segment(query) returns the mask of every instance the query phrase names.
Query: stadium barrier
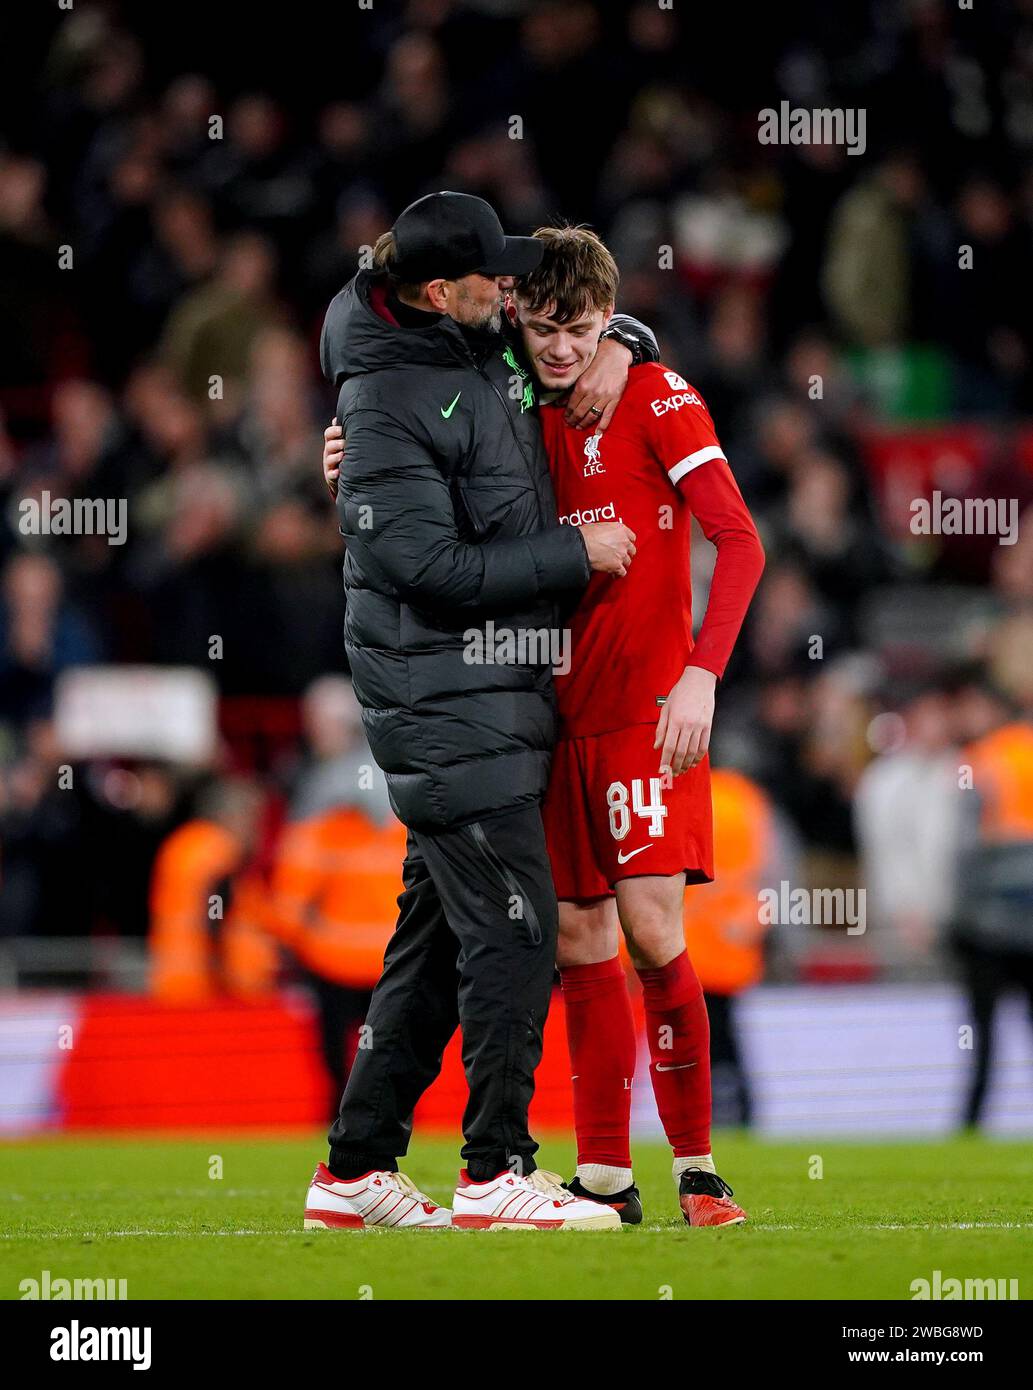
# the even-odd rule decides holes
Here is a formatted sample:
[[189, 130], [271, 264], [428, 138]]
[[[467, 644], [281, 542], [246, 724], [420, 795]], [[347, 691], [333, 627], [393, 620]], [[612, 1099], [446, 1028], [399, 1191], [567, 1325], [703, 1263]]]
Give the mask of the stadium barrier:
[[[176, 1007], [143, 996], [45, 991], [0, 993], [0, 1135], [101, 1130], [311, 1129], [323, 1126], [332, 1102], [318, 1049], [314, 1007], [305, 989], [289, 988], [256, 1003], [226, 1000], [203, 1006]], [[971, 1054], [961, 1044], [965, 1006], [950, 985], [761, 986], [742, 999], [739, 1012], [744, 1056], [755, 1098], [755, 1125], [763, 1134], [863, 1136], [948, 1133], [956, 1124]], [[996, 1066], [988, 1102], [987, 1128], [998, 1133], [1033, 1133], [1033, 1065], [1027, 1021], [1017, 999], [1002, 1005], [998, 1021]], [[561, 997], [558, 993], [548, 1021], [531, 1120], [540, 1131], [571, 1127], [570, 1086]], [[416, 1111], [420, 1129], [456, 1132], [466, 1099], [458, 1036], [447, 1049], [441, 1074]], [[632, 1127], [642, 1137], [661, 1134], [647, 1078], [648, 1062], [636, 997], [640, 1042]]]

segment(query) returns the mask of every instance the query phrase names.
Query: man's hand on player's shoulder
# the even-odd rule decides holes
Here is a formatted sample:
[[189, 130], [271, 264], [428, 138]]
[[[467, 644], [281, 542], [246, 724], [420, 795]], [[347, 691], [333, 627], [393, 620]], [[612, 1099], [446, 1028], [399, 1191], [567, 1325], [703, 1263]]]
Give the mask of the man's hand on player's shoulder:
[[599, 343], [594, 359], [571, 389], [564, 418], [567, 425], [601, 434], [606, 430], [626, 387], [632, 359], [631, 351], [624, 345], [612, 339], [602, 339]]
[[688, 666], [667, 697], [658, 721], [654, 748], [661, 748], [660, 767], [669, 768], [675, 777], [697, 765], [708, 752], [714, 713], [716, 675], [702, 667]]
[[324, 431], [324, 446], [322, 462], [324, 477], [332, 498], [336, 500], [339, 474], [345, 451], [345, 445], [343, 428], [335, 416], [333, 421]]

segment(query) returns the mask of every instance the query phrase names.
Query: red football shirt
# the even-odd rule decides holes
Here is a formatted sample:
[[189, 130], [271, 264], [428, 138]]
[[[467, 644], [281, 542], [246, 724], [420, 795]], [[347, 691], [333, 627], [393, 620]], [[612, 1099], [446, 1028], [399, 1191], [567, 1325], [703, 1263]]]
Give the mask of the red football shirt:
[[[763, 552], [755, 527], [728, 466], [704, 402], [685, 380], [659, 363], [632, 367], [626, 390], [605, 435], [591, 435], [564, 425], [562, 404], [546, 404], [540, 411], [561, 524], [622, 520], [636, 533], [637, 552], [625, 577], [594, 573], [571, 621], [571, 670], [555, 677], [563, 736], [583, 738], [659, 719], [660, 705], [689, 663], [722, 675], [763, 567]], [[697, 642], [693, 643], [690, 565], [690, 516], [719, 550], [706, 614]]]

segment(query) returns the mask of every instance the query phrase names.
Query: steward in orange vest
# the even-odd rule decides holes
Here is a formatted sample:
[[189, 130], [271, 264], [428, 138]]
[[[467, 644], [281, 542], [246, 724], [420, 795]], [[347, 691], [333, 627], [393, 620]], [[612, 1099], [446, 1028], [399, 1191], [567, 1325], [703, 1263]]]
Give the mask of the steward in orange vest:
[[275, 983], [278, 961], [276, 946], [264, 929], [265, 890], [257, 874], [247, 866], [256, 836], [263, 795], [253, 784], [237, 779], [220, 784], [208, 796], [207, 814], [178, 827], [165, 841], [157, 854], [151, 878], [149, 939], [151, 988], [159, 998], [176, 1003], [198, 1003], [224, 993], [247, 997], [267, 992]]
[[763, 975], [763, 940], [767, 927], [760, 922], [758, 895], [765, 871], [773, 859], [773, 828], [771, 804], [763, 790], [744, 775], [726, 768], [712, 771], [715, 877], [712, 883], [689, 886], [685, 894], [684, 921], [687, 950], [705, 992], [733, 996], [755, 985]]
[[401, 865], [405, 855], [406, 829], [394, 818], [379, 825], [357, 807], [339, 806], [287, 826], [278, 849], [272, 877], [272, 916], [277, 936], [312, 974], [354, 989], [371, 990], [381, 974], [386, 946], [396, 924], [398, 895], [402, 892]]
[[763, 790], [744, 775], [731, 769], [714, 769], [711, 775], [714, 839], [715, 881], [686, 888], [684, 903], [684, 922], [687, 951], [702, 985], [710, 1024], [715, 1123], [749, 1125], [752, 1115], [752, 1098], [739, 1044], [734, 997], [758, 983], [764, 971], [763, 939], [768, 927], [760, 922], [759, 891], [774, 859], [774, 827], [772, 805]]

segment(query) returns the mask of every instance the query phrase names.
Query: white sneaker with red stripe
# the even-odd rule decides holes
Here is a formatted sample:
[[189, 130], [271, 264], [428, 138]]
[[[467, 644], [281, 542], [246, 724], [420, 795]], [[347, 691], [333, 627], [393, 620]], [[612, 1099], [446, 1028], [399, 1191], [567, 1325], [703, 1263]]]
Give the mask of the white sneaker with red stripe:
[[458, 1229], [492, 1230], [546, 1230], [577, 1229], [590, 1230], [621, 1229], [620, 1215], [613, 1208], [578, 1198], [563, 1188], [560, 1175], [536, 1170], [524, 1178], [507, 1170], [484, 1182], [472, 1183], [465, 1169], [461, 1172], [454, 1196], [452, 1223]]
[[416, 1187], [408, 1177], [395, 1171], [371, 1171], [356, 1179], [340, 1180], [321, 1162], [315, 1171], [306, 1199], [304, 1215], [304, 1229], [354, 1229], [377, 1228], [409, 1229], [446, 1228], [452, 1225], [452, 1211], [436, 1204]]

